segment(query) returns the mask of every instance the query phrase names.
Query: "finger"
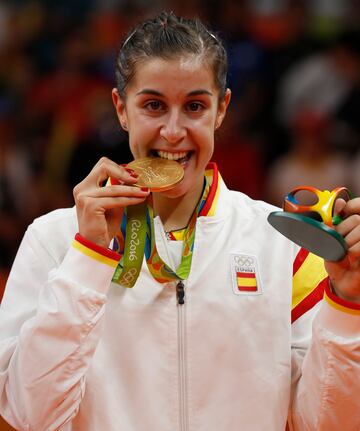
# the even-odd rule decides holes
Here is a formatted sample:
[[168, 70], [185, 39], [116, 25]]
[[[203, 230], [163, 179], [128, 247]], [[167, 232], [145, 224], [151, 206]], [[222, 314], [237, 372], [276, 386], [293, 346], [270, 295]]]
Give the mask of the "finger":
[[337, 198], [334, 204], [334, 214], [337, 215], [342, 215], [344, 207], [346, 206], [346, 201], [344, 199], [340, 198]]
[[[353, 251], [355, 251], [355, 247], [359, 244], [360, 244], [360, 224], [357, 224], [351, 223], [353, 226], [347, 233], [343, 235], [347, 244], [350, 250], [353, 246], [354, 247]], [[351, 219], [346, 219], [349, 220]]]
[[346, 202], [346, 203], [342, 209], [342, 214], [346, 217], [355, 214], [359, 214], [360, 212], [360, 198], [355, 198]]
[[85, 195], [92, 198], [115, 197], [147, 197], [150, 193], [149, 188], [143, 188], [126, 185], [111, 185], [111, 186], [99, 188], [92, 188], [83, 193]]
[[121, 207], [125, 207], [131, 205], [135, 205], [143, 202], [146, 198], [146, 196], [142, 197], [128, 196], [124, 196], [120, 197], [112, 197], [102, 198], [100, 199], [101, 203], [101, 207], [107, 210]]
[[[343, 237], [347, 238], [353, 238], [354, 235], [357, 235], [359, 227], [360, 227], [360, 215], [358, 214], [353, 214], [344, 219], [336, 228], [337, 232], [341, 234]], [[352, 234], [351, 237], [349, 237], [350, 232]]]
[[[121, 176], [123, 177], [117, 176], [118, 177], [111, 176], [108, 178], [110, 181], [110, 185], [121, 185], [127, 183], [132, 183], [136, 184], [137, 180], [138, 180], [139, 176], [133, 169], [127, 167], [123, 167], [128, 175], [125, 174], [125, 177]], [[129, 177], [130, 174], [130, 179]]]
[[101, 214], [105, 212], [112, 209], [121, 208], [131, 205], [135, 205], [141, 203], [146, 200], [146, 196], [141, 197], [131, 196], [111, 197], [104, 197], [90, 198], [88, 197], [84, 200], [80, 200], [77, 204], [77, 209], [81, 211], [82, 214]]
[[130, 186], [110, 186], [112, 187], [95, 188], [77, 193], [75, 197], [75, 202], [78, 209], [87, 212], [101, 212], [110, 208], [132, 205], [142, 202], [147, 198], [150, 192], [149, 189], [142, 189]]
[[90, 184], [100, 187], [104, 181], [110, 177], [115, 179], [120, 183], [129, 183], [131, 184], [136, 183], [138, 177], [133, 170], [123, 166], [119, 165], [111, 160], [105, 157], [104, 157], [99, 160], [90, 173], [83, 182], [85, 185]]

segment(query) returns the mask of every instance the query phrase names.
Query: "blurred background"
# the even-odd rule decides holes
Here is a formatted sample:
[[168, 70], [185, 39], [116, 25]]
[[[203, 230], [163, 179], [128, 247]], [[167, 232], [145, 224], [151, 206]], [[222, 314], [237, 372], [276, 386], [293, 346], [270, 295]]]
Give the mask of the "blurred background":
[[[114, 84], [114, 61], [121, 39], [136, 22], [164, 9], [186, 16], [198, 16], [223, 38], [229, 55], [229, 85], [233, 92], [231, 107], [222, 129], [218, 132], [214, 157], [229, 187], [243, 191], [256, 199], [264, 199], [280, 206], [283, 196], [296, 185], [305, 184], [328, 190], [339, 185], [347, 186], [360, 196], [359, 80], [360, 76], [360, 0], [256, 0], [252, 1], [228, 0], [0, 0], [0, 298], [9, 270], [26, 227], [34, 218], [55, 208], [73, 205], [72, 188], [84, 177], [99, 158], [105, 155], [122, 164], [131, 159], [127, 146], [127, 136], [120, 130], [111, 101], [110, 91]], [[5, 424], [0, 424], [0, 429], [8, 429]]]
[[127, 136], [119, 128], [109, 93], [114, 85], [114, 61], [121, 39], [136, 22], [164, 9], [186, 16], [198, 16], [223, 38], [229, 55], [229, 85], [233, 92], [231, 107], [222, 129], [218, 132], [214, 157], [228, 186], [242, 191], [257, 199], [264, 199], [281, 206], [283, 196], [296, 185], [306, 184], [328, 189], [344, 184], [360, 195], [359, 83], [360, 75], [360, 0], [314, 0], [302, 1], [280, 0], [82, 0], [0, 0], [0, 297], [9, 270], [26, 227], [34, 218], [55, 208], [73, 205], [72, 187], [84, 178], [98, 159], [104, 154], [121, 164], [131, 159], [127, 146]]

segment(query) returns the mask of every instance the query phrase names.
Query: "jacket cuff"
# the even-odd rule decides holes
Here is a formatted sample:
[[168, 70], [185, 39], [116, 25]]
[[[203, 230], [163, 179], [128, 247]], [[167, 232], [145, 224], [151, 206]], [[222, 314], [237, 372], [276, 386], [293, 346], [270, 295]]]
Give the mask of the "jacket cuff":
[[112, 250], [106, 249], [95, 244], [78, 234], [76, 234], [75, 238], [62, 263], [60, 268], [63, 273], [77, 283], [102, 293], [106, 293], [110, 285], [113, 275], [121, 256]]
[[360, 304], [355, 303], [341, 299], [332, 292], [330, 287], [330, 283], [327, 283], [325, 287], [323, 305], [319, 311], [320, 324], [325, 328], [336, 334], [346, 337], [360, 336]]

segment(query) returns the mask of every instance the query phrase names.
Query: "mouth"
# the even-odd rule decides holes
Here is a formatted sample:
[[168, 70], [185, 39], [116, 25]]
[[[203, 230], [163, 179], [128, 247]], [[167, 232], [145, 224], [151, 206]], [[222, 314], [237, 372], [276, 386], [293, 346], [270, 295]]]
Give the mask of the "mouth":
[[189, 161], [190, 158], [192, 154], [192, 151], [173, 152], [169, 152], [164, 150], [151, 150], [151, 155], [155, 157], [159, 157], [164, 159], [177, 161], [178, 163], [183, 164], [184, 164]]

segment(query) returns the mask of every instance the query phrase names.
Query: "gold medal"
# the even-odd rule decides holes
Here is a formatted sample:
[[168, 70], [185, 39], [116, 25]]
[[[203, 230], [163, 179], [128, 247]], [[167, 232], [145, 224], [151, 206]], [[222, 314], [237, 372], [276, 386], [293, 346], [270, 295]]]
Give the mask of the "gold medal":
[[142, 188], [147, 187], [153, 192], [165, 191], [174, 187], [183, 179], [184, 171], [181, 165], [177, 161], [154, 157], [146, 157], [144, 158], [136, 159], [128, 164], [127, 166], [135, 171], [135, 172], [139, 177], [137, 182], [135, 185]]

